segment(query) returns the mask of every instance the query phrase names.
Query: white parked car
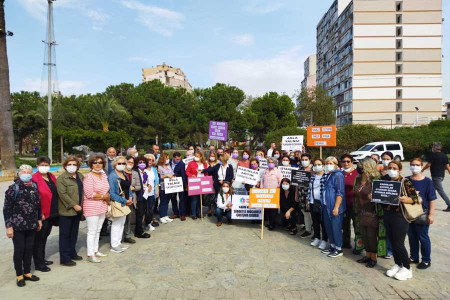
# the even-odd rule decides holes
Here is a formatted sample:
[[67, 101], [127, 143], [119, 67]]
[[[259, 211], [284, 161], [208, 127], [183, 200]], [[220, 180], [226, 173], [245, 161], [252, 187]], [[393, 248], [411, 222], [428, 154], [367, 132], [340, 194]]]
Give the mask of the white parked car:
[[374, 142], [366, 144], [356, 151], [350, 153], [353, 157], [354, 161], [357, 162], [362, 159], [369, 157], [373, 154], [377, 154], [381, 157], [382, 153], [389, 151], [393, 153], [395, 160], [399, 161], [404, 160], [403, 148], [401, 142], [391, 141], [383, 141], [379, 142]]

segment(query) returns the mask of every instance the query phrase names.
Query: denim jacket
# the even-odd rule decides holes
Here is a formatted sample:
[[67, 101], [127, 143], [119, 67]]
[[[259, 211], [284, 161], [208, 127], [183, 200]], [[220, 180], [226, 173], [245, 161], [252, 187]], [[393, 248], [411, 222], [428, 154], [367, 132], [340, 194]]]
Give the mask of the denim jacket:
[[334, 208], [336, 201], [336, 196], [341, 196], [342, 200], [339, 209], [339, 214], [343, 214], [346, 210], [345, 189], [345, 182], [344, 175], [342, 171], [338, 169], [336, 169], [328, 175], [327, 179], [325, 183], [324, 190], [322, 196], [322, 203], [325, 203], [327, 211], [330, 216], [333, 216], [332, 212]]
[[[118, 202], [122, 204], [122, 206], [125, 206], [128, 199], [123, 198], [120, 194], [120, 190], [118, 180], [120, 180], [119, 176], [118, 175], [116, 171], [112, 172], [108, 175], [108, 180], [110, 187], [110, 196], [111, 200]], [[131, 184], [130, 186], [129, 194], [132, 198]], [[125, 172], [124, 174], [125, 178], [126, 178]]]

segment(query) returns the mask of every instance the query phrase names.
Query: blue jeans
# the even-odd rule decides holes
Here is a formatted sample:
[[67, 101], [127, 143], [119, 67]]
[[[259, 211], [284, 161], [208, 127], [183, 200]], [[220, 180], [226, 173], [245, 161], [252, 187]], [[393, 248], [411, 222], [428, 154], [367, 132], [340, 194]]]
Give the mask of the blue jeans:
[[172, 195], [170, 194], [165, 194], [164, 190], [161, 190], [160, 193], [160, 201], [159, 210], [160, 218], [167, 217], [168, 215], [169, 197]]
[[431, 262], [431, 243], [428, 232], [429, 230], [429, 225], [424, 225], [411, 223], [409, 226], [408, 236], [410, 248], [410, 256], [412, 260], [419, 260], [419, 242], [420, 244], [420, 250], [422, 257], [422, 261], [426, 263]]
[[231, 219], [231, 210], [227, 211], [223, 211], [221, 208], [217, 208], [216, 210], [216, 214], [218, 222], [222, 222], [222, 221], [224, 214], [227, 218], [229, 222]]
[[[172, 193], [167, 195], [171, 203], [172, 207], [173, 214], [177, 216], [180, 216], [180, 213], [178, 208], [178, 204], [177, 197], [178, 193]], [[179, 198], [181, 199], [181, 197]], [[181, 202], [181, 200], [179, 201]]]
[[325, 225], [327, 234], [328, 234], [329, 243], [337, 248], [342, 249], [343, 241], [343, 234], [342, 230], [343, 218], [343, 214], [339, 214], [337, 217], [333, 215], [328, 213], [327, 208], [324, 204], [322, 207], [322, 212]]
[[186, 201], [187, 197], [186, 196], [186, 192], [180, 192], [178, 193], [179, 197], [179, 216], [186, 216], [187, 212], [186, 211]]
[[196, 196], [191, 196], [191, 215], [194, 216], [200, 215], [200, 208], [201, 210], [200, 203], [200, 195], [194, 195]]
[[445, 202], [447, 206], [450, 206], [450, 200], [444, 190], [442, 184], [444, 177], [432, 177], [432, 181], [435, 188], [435, 189]]
[[[393, 256], [392, 244], [391, 243], [390, 238], [389, 240], [388, 236], [386, 236], [386, 243], [387, 255], [392, 256]], [[387, 228], [386, 229], [387, 231]]]

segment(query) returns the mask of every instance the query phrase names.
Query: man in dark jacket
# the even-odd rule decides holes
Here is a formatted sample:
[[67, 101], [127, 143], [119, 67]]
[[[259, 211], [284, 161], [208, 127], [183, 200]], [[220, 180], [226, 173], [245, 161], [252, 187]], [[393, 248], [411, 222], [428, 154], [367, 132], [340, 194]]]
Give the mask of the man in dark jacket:
[[[184, 163], [181, 159], [181, 155], [178, 151], [173, 154], [173, 159], [170, 161], [170, 165], [176, 177], [181, 177], [183, 182], [183, 186], [185, 190], [188, 183], [186, 174], [185, 170], [186, 168]], [[186, 198], [187, 196], [185, 191], [181, 192], [172, 194], [172, 209], [174, 209], [174, 202], [176, 206], [176, 197], [179, 196], [179, 216], [174, 215], [169, 218], [174, 219], [180, 217], [181, 221], [186, 221]]]

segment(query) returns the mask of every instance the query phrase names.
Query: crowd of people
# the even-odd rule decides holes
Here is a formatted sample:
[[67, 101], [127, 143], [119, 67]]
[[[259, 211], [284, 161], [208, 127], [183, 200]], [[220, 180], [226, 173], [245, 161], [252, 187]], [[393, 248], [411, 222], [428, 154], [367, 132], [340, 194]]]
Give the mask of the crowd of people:
[[[13, 259], [19, 288], [25, 286], [25, 281], [38, 281], [39, 277], [31, 273], [31, 262], [34, 261], [35, 271], [49, 272], [52, 261], [46, 260], [45, 251], [47, 239], [53, 226], [59, 226], [59, 253], [61, 265], [71, 267], [84, 258], [76, 251], [80, 221], [87, 221], [87, 262], [100, 263], [108, 254], [99, 251], [99, 240], [110, 232], [110, 253], [122, 253], [139, 239], [148, 239], [159, 224], [168, 224], [177, 219], [184, 222], [189, 215], [194, 220], [199, 219], [202, 209], [199, 196], [188, 196], [187, 187], [189, 177], [213, 176], [214, 193], [203, 197], [203, 204], [208, 210], [208, 216], [217, 218], [216, 227], [222, 226], [224, 217], [232, 224], [231, 212], [233, 195], [248, 194], [252, 188], [280, 188], [280, 208], [265, 210], [265, 224], [271, 232], [279, 225], [293, 235], [299, 234], [300, 238], [311, 238], [311, 245], [330, 258], [342, 257], [344, 248], [352, 248], [355, 255], [365, 254], [356, 261], [370, 268], [377, 266], [377, 257], [394, 258], [394, 265], [386, 272], [387, 276], [400, 280], [412, 278], [411, 264], [418, 264], [418, 269], [425, 269], [431, 266], [431, 244], [428, 231], [434, 220], [436, 189], [446, 202], [450, 212], [450, 203], [442, 188], [445, 170], [450, 171], [448, 160], [439, 143], [433, 143], [433, 153], [425, 167], [421, 157], [410, 160], [410, 172], [402, 170], [402, 165], [388, 152], [363, 159], [356, 164], [349, 153], [340, 157], [314, 158], [305, 150], [288, 152], [279, 150], [273, 142], [267, 152], [261, 148], [253, 154], [248, 148], [241, 152], [236, 149], [216, 149], [212, 146], [207, 151], [198, 146], [189, 148], [184, 157], [177, 151], [170, 157], [155, 145], [143, 156], [133, 147], [122, 153], [111, 147], [104, 153], [92, 154], [88, 159], [89, 173], [80, 172], [81, 160], [75, 156], [68, 156], [63, 163], [64, 172], [56, 178], [50, 171], [50, 158], [37, 157], [37, 173], [28, 165], [20, 165], [17, 178], [6, 192], [3, 211], [7, 237], [12, 239], [14, 247]], [[398, 200], [403, 204], [421, 205], [425, 213], [412, 222], [405, 218], [401, 205], [376, 204], [372, 201], [372, 184], [374, 180], [399, 181], [403, 186]], [[295, 187], [289, 178], [283, 178], [278, 166], [294, 167], [311, 173], [309, 184]], [[259, 171], [259, 181], [254, 185], [235, 181], [238, 166]], [[165, 193], [164, 178], [181, 177], [186, 190], [176, 193]], [[424, 170], [431, 167], [432, 180], [423, 175]], [[408, 234], [410, 255], [404, 246]], [[260, 165], [261, 159], [267, 159], [267, 168]], [[173, 211], [169, 215], [169, 202]]]

